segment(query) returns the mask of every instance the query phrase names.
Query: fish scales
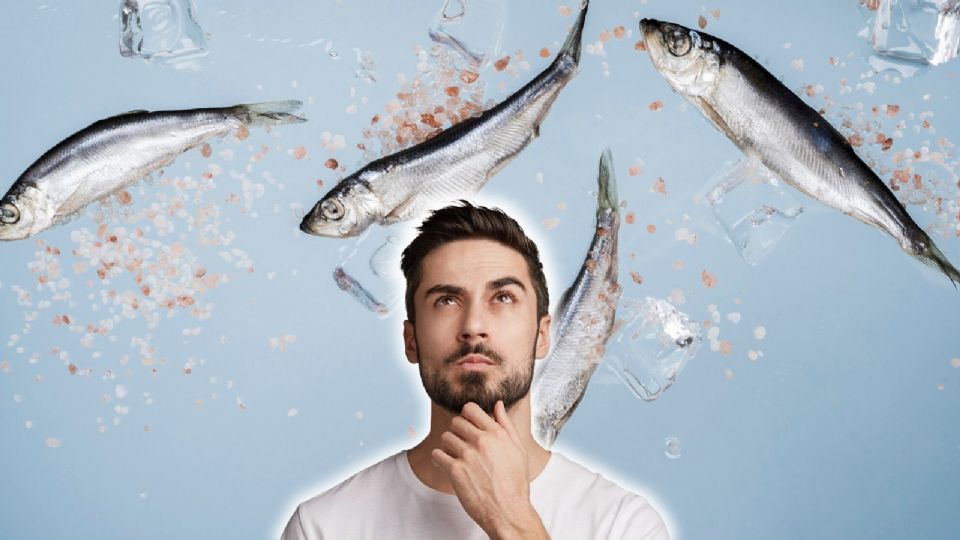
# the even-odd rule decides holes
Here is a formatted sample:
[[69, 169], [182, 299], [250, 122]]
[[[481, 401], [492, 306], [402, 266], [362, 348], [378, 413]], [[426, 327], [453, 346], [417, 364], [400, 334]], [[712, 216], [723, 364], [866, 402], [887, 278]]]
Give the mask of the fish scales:
[[[91, 128], [110, 130], [84, 133], [69, 148], [59, 151], [50, 164], [36, 171], [28, 170], [23, 179], [39, 187], [49, 185], [52, 192], [70, 196], [52, 199], [61, 205], [59, 214], [71, 214], [97, 199], [99, 194], [112, 192], [130, 184], [167, 164], [183, 151], [201, 144], [204, 140], [225, 134], [243, 124], [238, 120], [224, 119], [222, 115], [198, 114], [185, 123], [181, 123], [170, 114], [158, 118], [130, 119], [138, 122], [115, 127], [95, 124]], [[94, 179], [102, 179], [96, 189], [83, 190], [83, 184]], [[52, 189], [55, 185], [76, 187], [74, 191]], [[137, 141], [125, 147], [118, 147], [125, 140]]]
[[412, 147], [374, 161], [341, 181], [317, 202], [301, 223], [303, 232], [320, 236], [343, 237], [358, 235], [374, 223], [385, 225], [413, 218], [439, 203], [465, 197], [478, 191], [493, 176], [511, 161], [539, 135], [539, 128], [562, 89], [576, 75], [579, 63], [581, 39], [587, 8], [585, 4], [562, 49], [548, 67], [507, 99], [479, 115], [467, 119]]
[[645, 18], [640, 24], [649, 55], [655, 67], [675, 90], [693, 103], [745, 154], [755, 157], [792, 187], [858, 220], [881, 230], [893, 237], [908, 254], [945, 274], [956, 286], [960, 281], [960, 274], [913, 219], [888, 187], [856, 153], [845, 137], [817, 112], [786, 87], [756, 61], [725, 40], [672, 23]]
[[605, 345], [613, 331], [616, 305], [621, 291], [618, 281], [618, 260], [617, 247], [619, 224], [618, 204], [611, 156], [608, 149], [601, 159], [598, 181], [598, 206], [596, 216], [596, 231], [584, 261], [573, 283], [563, 294], [557, 308], [553, 333], [553, 349], [536, 372], [532, 386], [533, 406], [533, 425], [537, 436], [544, 445], [551, 446], [562, 428], [582, 399], [592, 375], [603, 358]]

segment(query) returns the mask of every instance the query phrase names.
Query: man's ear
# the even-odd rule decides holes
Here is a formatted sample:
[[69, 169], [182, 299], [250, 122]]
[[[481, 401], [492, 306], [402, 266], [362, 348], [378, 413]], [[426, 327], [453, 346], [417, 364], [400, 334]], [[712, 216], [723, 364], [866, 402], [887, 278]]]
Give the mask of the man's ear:
[[543, 316], [540, 320], [538, 326], [535, 354], [536, 359], [543, 358], [548, 354], [550, 347], [550, 328], [552, 320], [550, 314]]
[[414, 326], [409, 320], [405, 320], [403, 324], [403, 329], [404, 351], [409, 362], [414, 364], [418, 363], [418, 359], [417, 344]]

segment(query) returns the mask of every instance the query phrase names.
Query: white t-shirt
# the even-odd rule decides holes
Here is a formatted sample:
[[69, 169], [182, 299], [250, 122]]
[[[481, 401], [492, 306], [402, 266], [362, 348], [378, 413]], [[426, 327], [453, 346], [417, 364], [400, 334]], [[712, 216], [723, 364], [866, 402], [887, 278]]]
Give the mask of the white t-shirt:
[[[358, 473], [336, 486], [299, 505], [286, 526], [281, 540], [404, 539], [431, 539], [482, 540], [488, 537], [463, 509], [456, 496], [429, 488], [416, 477], [407, 458], [405, 450]], [[660, 515], [643, 497], [627, 491], [601, 476], [586, 469], [554, 451], [543, 471], [530, 484], [530, 498], [552, 540], [568, 539], [575, 540], [597, 539], [668, 540], [667, 529]]]

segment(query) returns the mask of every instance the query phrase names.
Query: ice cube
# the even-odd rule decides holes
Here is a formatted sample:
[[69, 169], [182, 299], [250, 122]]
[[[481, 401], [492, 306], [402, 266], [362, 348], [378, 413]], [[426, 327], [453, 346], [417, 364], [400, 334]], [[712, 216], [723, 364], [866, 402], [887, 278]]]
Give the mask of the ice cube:
[[500, 40], [504, 25], [506, 6], [504, 0], [443, 0], [442, 7], [431, 23], [428, 32], [429, 37], [435, 42], [449, 47], [459, 53], [466, 61], [475, 66], [481, 67], [500, 55]]
[[943, 64], [960, 54], [960, 0], [881, 0], [867, 3], [865, 9], [867, 26], [861, 33], [877, 54], [869, 59], [870, 65], [879, 71], [885, 69], [895, 69], [905, 76], [910, 76], [918, 72], [918, 66]]
[[399, 263], [402, 250], [402, 246], [398, 246], [397, 237], [393, 236], [389, 236], [373, 253], [370, 258], [369, 264], [371, 272], [378, 277], [396, 277], [399, 272]]
[[675, 437], [666, 437], [664, 444], [664, 452], [665, 456], [669, 459], [677, 459], [681, 457], [681, 447], [679, 439]]
[[365, 51], [358, 48], [354, 48], [358, 67], [355, 71], [355, 76], [370, 83], [378, 82], [380, 74], [375, 59], [369, 51]]
[[647, 297], [642, 301], [624, 298], [618, 304], [617, 315], [623, 322], [622, 328], [608, 344], [603, 364], [639, 398], [649, 402], [655, 400], [674, 383], [689, 360], [697, 353], [702, 343], [699, 325], [689, 320], [688, 316], [678, 310], [668, 301]]
[[358, 281], [346, 272], [343, 268], [338, 266], [334, 271], [334, 279], [340, 289], [348, 293], [363, 306], [367, 309], [381, 315], [387, 315], [389, 311], [388, 307], [379, 301]]
[[711, 179], [703, 197], [713, 212], [718, 223], [724, 231], [728, 239], [737, 249], [743, 259], [750, 265], [755, 265], [775, 247], [793, 224], [803, 209], [789, 189], [785, 189], [782, 181], [756, 159], [744, 159], [728, 170]]
[[149, 61], [158, 58], [178, 68], [198, 69], [198, 58], [207, 55], [205, 35], [195, 18], [195, 8], [192, 0], [122, 0], [120, 7], [120, 22], [121, 26], [120, 53], [126, 57], [139, 57]]

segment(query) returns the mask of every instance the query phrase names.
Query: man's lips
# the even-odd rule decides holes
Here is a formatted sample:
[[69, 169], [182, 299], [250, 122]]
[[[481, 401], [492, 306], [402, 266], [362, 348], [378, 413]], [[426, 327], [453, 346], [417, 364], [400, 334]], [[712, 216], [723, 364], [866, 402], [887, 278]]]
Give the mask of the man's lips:
[[491, 360], [485, 356], [478, 354], [468, 354], [462, 358], [456, 363], [459, 365], [476, 365], [480, 364], [493, 365], [496, 364]]

